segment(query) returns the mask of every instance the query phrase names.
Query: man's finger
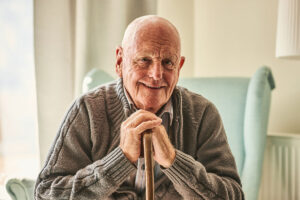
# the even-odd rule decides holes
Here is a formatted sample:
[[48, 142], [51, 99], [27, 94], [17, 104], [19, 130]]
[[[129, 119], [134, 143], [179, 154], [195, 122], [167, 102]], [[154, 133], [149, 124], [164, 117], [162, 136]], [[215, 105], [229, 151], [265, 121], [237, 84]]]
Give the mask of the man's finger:
[[128, 126], [134, 128], [135, 128], [140, 124], [146, 121], [156, 120], [160, 120], [161, 122], [161, 119], [154, 114], [150, 112], [146, 111], [140, 111], [142, 112], [137, 111], [137, 112], [133, 114], [136, 114], [131, 116], [126, 120], [128, 120], [127, 125]]
[[132, 120], [135, 118], [137, 118], [135, 117], [141, 113], [144, 113], [146, 111], [141, 109], [139, 110], [138, 110], [129, 116], [123, 123], [125, 126], [128, 124], [132, 123]]
[[161, 120], [160, 118], [158, 119], [153, 120], [149, 121], [146, 121], [141, 123], [134, 129], [137, 134], [141, 134], [142, 133], [148, 129], [151, 129], [160, 125], [161, 125]]

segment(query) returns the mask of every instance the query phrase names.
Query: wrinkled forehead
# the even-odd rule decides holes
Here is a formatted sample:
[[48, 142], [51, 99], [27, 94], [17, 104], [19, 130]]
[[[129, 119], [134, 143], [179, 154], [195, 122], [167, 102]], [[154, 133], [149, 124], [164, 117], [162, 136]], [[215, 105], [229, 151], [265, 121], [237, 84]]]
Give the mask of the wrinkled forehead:
[[172, 60], [176, 62], [179, 56], [179, 51], [177, 47], [176, 49], [176, 45], [170, 45], [167, 43], [160, 42], [146, 41], [142, 41], [141, 43], [137, 42], [135, 46], [134, 44], [131, 48], [131, 55], [133, 58], [148, 57], [154, 58], [161, 59], [167, 58]]
[[156, 27], [152, 29], [147, 29], [147, 28], [136, 31], [134, 36], [128, 45], [128, 47], [126, 50], [133, 54], [132, 56], [134, 57], [139, 56], [164, 57], [179, 57], [180, 53], [180, 44], [178, 43], [178, 39], [174, 33], [168, 30], [164, 30], [164, 28]]

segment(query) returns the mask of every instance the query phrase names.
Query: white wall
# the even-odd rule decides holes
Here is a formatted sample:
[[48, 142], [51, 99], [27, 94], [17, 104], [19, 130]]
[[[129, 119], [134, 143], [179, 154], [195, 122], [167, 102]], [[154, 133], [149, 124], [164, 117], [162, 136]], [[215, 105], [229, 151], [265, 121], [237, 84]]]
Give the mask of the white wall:
[[183, 42], [183, 53], [190, 62], [186, 62], [182, 76], [226, 76], [252, 76], [256, 69], [263, 65], [269, 66], [273, 72], [276, 84], [276, 88], [272, 94], [272, 99], [270, 115], [269, 132], [296, 132], [300, 133], [300, 61], [294, 60], [285, 60], [275, 58], [275, 49], [277, 14], [277, 8], [278, 2], [273, 0], [246, 0], [242, 1], [234, 0], [221, 1], [217, 0], [191, 0], [185, 1], [175, 0], [158, 0], [158, 14], [169, 19], [177, 26], [181, 35]]

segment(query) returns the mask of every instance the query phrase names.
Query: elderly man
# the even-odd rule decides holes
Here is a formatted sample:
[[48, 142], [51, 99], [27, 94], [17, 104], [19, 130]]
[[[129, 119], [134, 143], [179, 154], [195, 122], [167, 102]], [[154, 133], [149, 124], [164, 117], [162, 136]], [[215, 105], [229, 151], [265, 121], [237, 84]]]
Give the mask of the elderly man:
[[134, 20], [127, 28], [121, 46], [116, 49], [116, 71], [120, 79], [109, 84], [98, 87], [77, 99], [68, 112], [62, 124], [46, 163], [37, 180], [35, 194], [35, 199], [144, 199], [145, 184], [144, 160], [141, 156], [141, 140], [143, 132], [152, 128], [153, 149], [155, 164], [154, 170], [155, 176], [155, 199], [244, 199], [234, 159], [229, 147], [220, 117], [214, 105], [203, 97], [180, 87], [176, 87], [180, 71], [185, 61], [180, 52], [181, 46], [178, 31], [168, 20], [155, 16], [144, 16]]

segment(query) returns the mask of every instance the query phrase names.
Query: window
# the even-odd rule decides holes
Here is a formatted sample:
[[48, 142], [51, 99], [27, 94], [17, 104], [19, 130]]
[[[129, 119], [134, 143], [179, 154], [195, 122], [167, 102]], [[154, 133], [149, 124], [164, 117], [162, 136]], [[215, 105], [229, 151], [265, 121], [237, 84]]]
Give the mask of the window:
[[39, 168], [38, 144], [37, 135], [37, 122], [36, 99], [35, 89], [34, 66], [33, 35], [33, 1], [21, 0], [1, 0], [0, 3], [0, 91], [0, 200], [5, 194], [4, 187], [5, 179], [13, 177], [25, 178], [23, 177], [36, 178]]

